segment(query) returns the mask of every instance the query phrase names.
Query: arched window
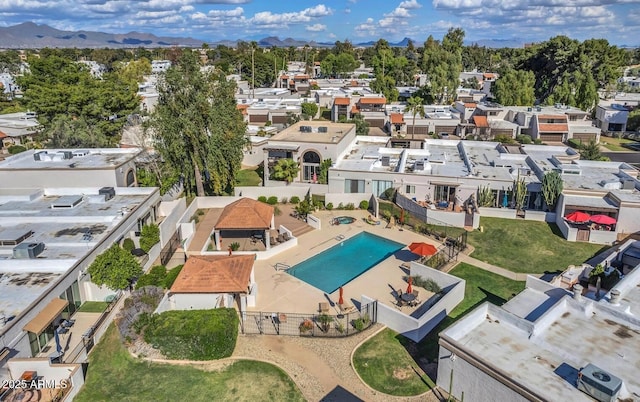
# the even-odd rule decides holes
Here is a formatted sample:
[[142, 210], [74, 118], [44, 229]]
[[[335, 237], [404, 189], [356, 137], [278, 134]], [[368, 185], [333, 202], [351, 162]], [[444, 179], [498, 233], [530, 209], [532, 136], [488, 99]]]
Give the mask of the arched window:
[[319, 174], [321, 158], [317, 152], [313, 151], [308, 151], [303, 154], [302, 161], [302, 169], [303, 175], [302, 180], [305, 181], [317, 182]]
[[126, 183], [127, 187], [133, 186], [135, 183], [135, 177], [133, 169], [131, 169], [127, 172], [126, 179]]
[[304, 154], [303, 159], [303, 163], [315, 163], [319, 164], [320, 162], [320, 156], [314, 151], [308, 151]]

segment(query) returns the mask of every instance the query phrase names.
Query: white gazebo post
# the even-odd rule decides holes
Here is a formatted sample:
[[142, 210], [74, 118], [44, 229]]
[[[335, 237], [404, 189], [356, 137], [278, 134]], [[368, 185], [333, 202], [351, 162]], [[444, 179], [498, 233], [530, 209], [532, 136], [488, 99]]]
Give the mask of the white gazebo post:
[[264, 234], [265, 248], [266, 250], [270, 250], [270, 229], [266, 229], [264, 230]]

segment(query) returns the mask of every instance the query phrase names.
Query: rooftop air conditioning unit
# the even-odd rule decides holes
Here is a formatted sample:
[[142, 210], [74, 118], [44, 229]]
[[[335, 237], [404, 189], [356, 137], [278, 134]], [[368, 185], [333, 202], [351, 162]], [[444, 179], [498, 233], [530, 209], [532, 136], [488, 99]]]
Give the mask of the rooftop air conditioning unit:
[[592, 364], [588, 364], [578, 372], [577, 388], [601, 402], [613, 402], [617, 400], [617, 396], [622, 386], [622, 380]]
[[414, 166], [414, 170], [417, 171], [423, 171], [425, 166], [424, 161], [420, 160], [422, 161], [416, 161]]
[[312, 131], [312, 127], [310, 126], [300, 126], [300, 132], [307, 133], [311, 133]]
[[328, 131], [328, 127], [323, 126], [319, 126], [321, 127], [318, 127], [318, 132], [321, 133], [327, 133]]
[[382, 166], [388, 167], [390, 164], [390, 157], [388, 156], [382, 156], [381, 161]]
[[635, 187], [635, 181], [630, 179], [626, 179], [622, 180], [622, 189], [628, 190], [636, 188]]
[[62, 159], [65, 160], [73, 158], [73, 152], [71, 151], [58, 151], [57, 154], [61, 155]]
[[35, 161], [39, 161], [44, 160], [45, 154], [46, 156], [48, 152], [46, 151], [38, 151], [40, 152], [35, 152], [33, 155]]
[[103, 187], [99, 189], [99, 194], [104, 196], [105, 201], [108, 201], [114, 198], [116, 193], [115, 194], [115, 189], [112, 187]]
[[45, 248], [45, 244], [41, 242], [37, 243], [29, 243], [25, 242], [18, 245], [13, 248], [13, 257], [16, 259], [33, 259], [43, 252]]

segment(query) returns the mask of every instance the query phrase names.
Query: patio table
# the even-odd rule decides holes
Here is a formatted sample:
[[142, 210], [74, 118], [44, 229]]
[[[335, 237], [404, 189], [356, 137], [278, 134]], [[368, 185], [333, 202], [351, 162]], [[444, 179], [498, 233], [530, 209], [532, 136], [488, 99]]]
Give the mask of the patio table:
[[400, 296], [402, 300], [402, 301], [406, 303], [409, 303], [413, 302], [416, 298], [416, 296], [412, 293], [404, 293]]

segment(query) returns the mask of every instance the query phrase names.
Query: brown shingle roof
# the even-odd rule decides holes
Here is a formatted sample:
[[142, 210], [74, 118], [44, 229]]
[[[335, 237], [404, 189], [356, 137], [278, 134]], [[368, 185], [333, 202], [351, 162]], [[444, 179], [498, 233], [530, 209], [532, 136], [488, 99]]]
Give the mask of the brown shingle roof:
[[392, 124], [404, 124], [403, 114], [401, 113], [391, 113], [390, 118]]
[[539, 131], [542, 132], [568, 132], [568, 126], [569, 125], [560, 123], [556, 124], [548, 123], [540, 123], [539, 126]]
[[382, 97], [383, 98], [364, 98], [360, 99], [359, 103], [362, 104], [386, 104], [386, 98]]
[[255, 255], [233, 255], [231, 256], [192, 256], [187, 260], [171, 288], [171, 293], [247, 293], [253, 267]]
[[488, 128], [489, 126], [487, 119], [487, 117], [485, 116], [475, 115], [477, 116], [473, 116], [474, 124], [475, 122], [476, 127], [484, 128]]
[[539, 120], [544, 119], [555, 119], [562, 120], [566, 121], [567, 117], [565, 114], [553, 115], [549, 115], [542, 114], [538, 115], [538, 117]]
[[215, 229], [220, 230], [225, 230], [267, 229], [271, 227], [271, 221], [274, 214], [274, 208], [270, 205], [248, 198], [242, 198], [225, 207], [215, 225]]
[[334, 101], [335, 105], [344, 105], [348, 106], [350, 104], [350, 100], [349, 98], [341, 97], [337, 97], [339, 98], [335, 98]]

